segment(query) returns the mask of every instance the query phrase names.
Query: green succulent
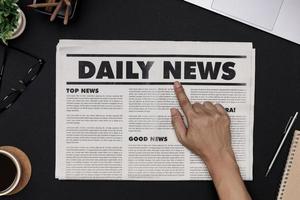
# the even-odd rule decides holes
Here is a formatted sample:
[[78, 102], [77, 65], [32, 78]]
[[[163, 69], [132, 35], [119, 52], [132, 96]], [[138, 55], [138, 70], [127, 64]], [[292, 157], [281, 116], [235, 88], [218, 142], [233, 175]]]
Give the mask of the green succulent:
[[17, 28], [19, 16], [18, 8], [19, 8], [17, 4], [18, 0], [0, 0], [0, 39], [6, 44], [7, 44], [7, 40], [12, 37], [13, 31]]

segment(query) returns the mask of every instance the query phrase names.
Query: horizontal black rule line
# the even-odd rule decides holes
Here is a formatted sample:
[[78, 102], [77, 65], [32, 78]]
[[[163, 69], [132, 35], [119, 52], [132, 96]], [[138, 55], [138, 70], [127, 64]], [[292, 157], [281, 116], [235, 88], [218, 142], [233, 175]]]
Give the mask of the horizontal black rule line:
[[247, 58], [247, 56], [245, 55], [178, 55], [170, 54], [172, 55], [164, 54], [67, 54], [67, 57], [154, 57], [152, 58], [159, 57], [169, 57], [188, 58]]
[[[173, 82], [68, 82], [65, 84], [70, 85], [172, 85], [175, 83]], [[203, 85], [228, 86], [245, 86], [248, 84], [244, 83], [229, 83], [211, 82], [181, 82], [182, 85]]]

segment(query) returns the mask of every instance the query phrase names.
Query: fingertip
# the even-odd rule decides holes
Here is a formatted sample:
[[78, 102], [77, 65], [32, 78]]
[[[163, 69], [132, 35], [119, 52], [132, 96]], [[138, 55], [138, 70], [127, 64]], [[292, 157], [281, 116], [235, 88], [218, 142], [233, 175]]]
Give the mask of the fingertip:
[[175, 94], [179, 103], [179, 104], [183, 111], [186, 116], [188, 116], [193, 110], [192, 106], [189, 99], [186, 94], [185, 91], [180, 82], [176, 81], [175, 83], [174, 81], [174, 88]]
[[181, 83], [179, 81], [175, 81], [174, 84], [174, 88], [180, 88], [181, 87]]
[[176, 108], [172, 108], [170, 109], [171, 115], [171, 116], [175, 116], [177, 114], [178, 110]]

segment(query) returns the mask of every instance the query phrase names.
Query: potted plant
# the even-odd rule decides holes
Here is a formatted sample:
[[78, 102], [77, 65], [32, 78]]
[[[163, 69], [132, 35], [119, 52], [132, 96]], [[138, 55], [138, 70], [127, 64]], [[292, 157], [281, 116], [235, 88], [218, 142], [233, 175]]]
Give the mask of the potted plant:
[[26, 25], [26, 19], [24, 14], [17, 4], [18, 0], [0, 0], [0, 39], [6, 44], [7, 44], [7, 40], [13, 39], [19, 36], [23, 33], [24, 30]]

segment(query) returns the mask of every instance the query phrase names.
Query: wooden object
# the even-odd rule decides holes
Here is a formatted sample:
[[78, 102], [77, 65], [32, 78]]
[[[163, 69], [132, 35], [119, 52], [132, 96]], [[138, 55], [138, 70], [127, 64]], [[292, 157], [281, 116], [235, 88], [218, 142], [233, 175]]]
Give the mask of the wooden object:
[[44, 8], [49, 7], [53, 7], [58, 5], [58, 3], [36, 3], [38, 4], [34, 4], [28, 5], [28, 7], [35, 8], [39, 8], [46, 7]]
[[58, 13], [62, 7], [64, 0], [60, 0], [59, 4], [57, 5], [55, 9], [50, 18], [50, 21], [54, 21]]
[[66, 8], [64, 16], [64, 25], [67, 25], [68, 24], [70, 11], [71, 6], [69, 5], [67, 5]]
[[64, 0], [64, 1], [67, 6], [71, 6], [70, 0]]
[[[54, 7], [47, 7], [44, 9], [48, 12], [52, 12], [53, 8]], [[47, 3], [56, 3], [56, 0], [47, 0]]]
[[44, 9], [48, 12], [51, 12], [54, 7], [56, 7], [51, 15], [50, 20], [51, 22], [55, 20], [58, 14], [62, 9], [66, 9], [64, 11], [64, 25], [67, 25], [69, 20], [70, 14], [72, 7], [71, 0], [59, 0], [59, 2], [56, 1], [58, 0], [46, 0], [46, 2], [44, 3], [36, 3], [29, 5], [28, 6], [28, 7], [35, 8], [46, 8]]
[[32, 170], [30, 161], [27, 155], [21, 150], [15, 147], [9, 146], [1, 146], [0, 149], [8, 152], [14, 156], [18, 161], [20, 163], [21, 169], [21, 177], [19, 182], [17, 186], [9, 195], [15, 194], [19, 192], [23, 189], [25, 188], [29, 181], [31, 176]]
[[300, 185], [300, 131], [295, 131], [288, 158], [286, 164], [283, 177], [282, 179], [280, 188], [277, 200], [294, 200], [299, 199], [300, 195], [300, 189], [299, 191]]

